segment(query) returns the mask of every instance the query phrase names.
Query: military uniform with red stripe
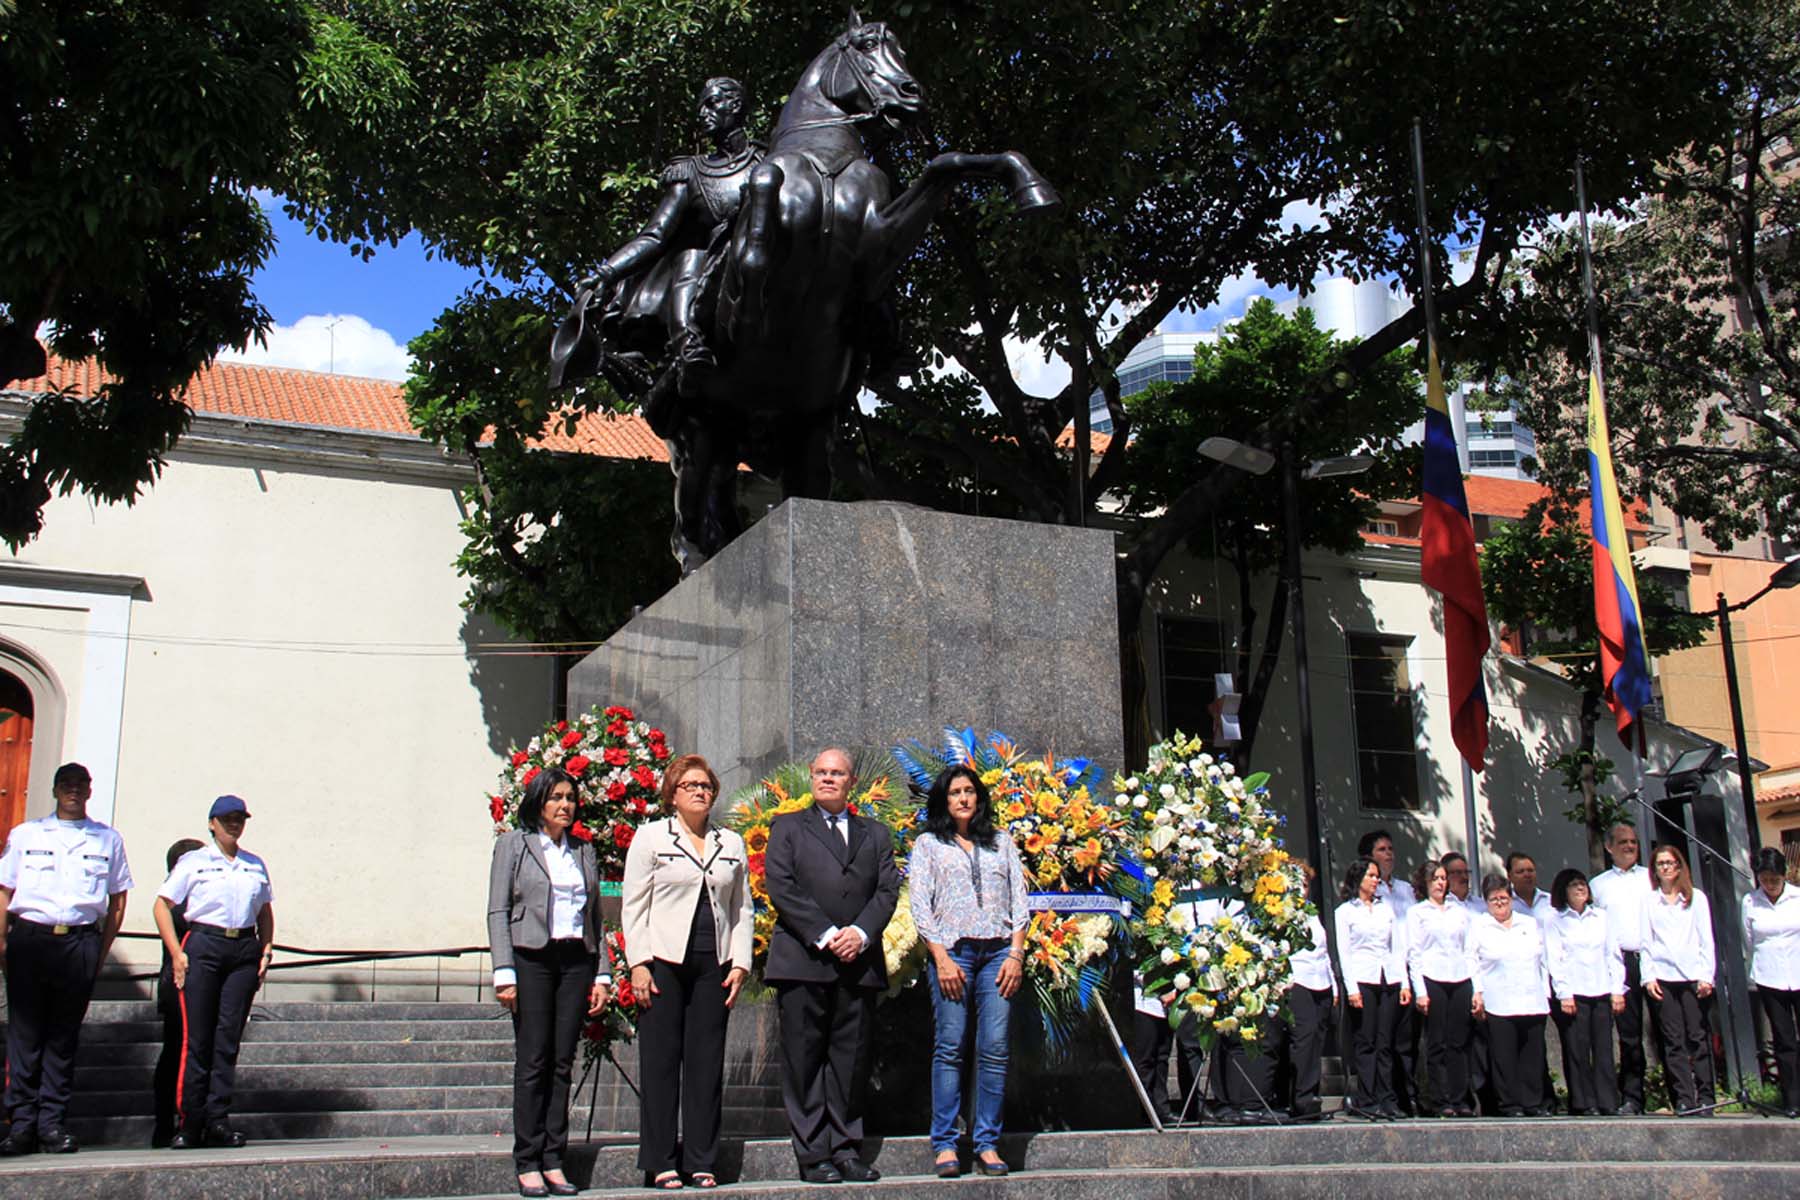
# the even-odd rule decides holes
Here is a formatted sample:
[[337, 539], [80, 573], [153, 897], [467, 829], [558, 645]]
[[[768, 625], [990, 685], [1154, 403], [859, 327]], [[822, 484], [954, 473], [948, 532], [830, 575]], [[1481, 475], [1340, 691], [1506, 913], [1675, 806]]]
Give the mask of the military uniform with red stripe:
[[[180, 956], [172, 955], [180, 978], [182, 956], [187, 964], [179, 988], [184, 1047], [177, 1087], [177, 1131], [169, 1147], [182, 1150], [203, 1145], [242, 1146], [246, 1139], [229, 1125], [237, 1057], [252, 998], [260, 985], [273, 942], [272, 894], [268, 869], [262, 859], [238, 846], [234, 837], [222, 842], [221, 829], [241, 829], [240, 819], [249, 819], [242, 799], [227, 795], [216, 800], [209, 815], [216, 842], [181, 857], [158, 892], [158, 928], [174, 906], [185, 903], [188, 931], [179, 941]], [[164, 940], [174, 936], [172, 919]]]

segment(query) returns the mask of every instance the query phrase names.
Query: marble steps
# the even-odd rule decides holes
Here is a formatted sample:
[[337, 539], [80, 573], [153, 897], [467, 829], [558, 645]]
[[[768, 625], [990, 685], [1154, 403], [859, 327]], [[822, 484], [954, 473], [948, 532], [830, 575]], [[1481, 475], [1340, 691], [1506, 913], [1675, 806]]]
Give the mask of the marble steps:
[[[1640, 1200], [1645, 1196], [1772, 1196], [1800, 1194], [1800, 1122], [1719, 1116], [1707, 1120], [1636, 1119], [1351, 1123], [1262, 1129], [1216, 1128], [1157, 1135], [1137, 1131], [1008, 1135], [1000, 1149], [1018, 1173], [1001, 1181], [967, 1177], [950, 1185], [931, 1177], [929, 1141], [916, 1137], [871, 1139], [865, 1150], [886, 1176], [880, 1183], [845, 1189], [898, 1200], [942, 1194], [945, 1187], [1040, 1200], [1095, 1196], [1133, 1200], [1210, 1200], [1214, 1197], [1422, 1200], [1461, 1194], [1504, 1200], [1580, 1195], [1585, 1200]], [[392, 1200], [467, 1199], [514, 1195], [508, 1135], [286, 1143], [262, 1142], [238, 1151], [158, 1152], [102, 1149], [68, 1157], [43, 1156], [0, 1162], [0, 1200], [199, 1200], [204, 1196], [265, 1200], [354, 1195]], [[732, 1192], [781, 1200], [819, 1192], [798, 1183], [786, 1140], [727, 1140], [718, 1169]], [[572, 1145], [568, 1173], [593, 1196], [643, 1196], [634, 1143], [624, 1137]]]

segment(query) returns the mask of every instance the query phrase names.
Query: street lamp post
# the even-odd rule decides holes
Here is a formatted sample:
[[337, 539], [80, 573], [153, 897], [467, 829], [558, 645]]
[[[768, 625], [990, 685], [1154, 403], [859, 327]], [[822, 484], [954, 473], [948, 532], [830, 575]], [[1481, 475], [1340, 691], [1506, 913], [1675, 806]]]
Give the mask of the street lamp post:
[[[1376, 460], [1366, 455], [1329, 458], [1311, 462], [1302, 469], [1296, 445], [1289, 439], [1281, 448], [1284, 548], [1284, 573], [1288, 580], [1290, 633], [1293, 642], [1297, 698], [1303, 811], [1306, 824], [1308, 857], [1322, 896], [1330, 896], [1323, 857], [1323, 831], [1316, 779], [1316, 764], [1301, 561], [1299, 481], [1357, 473], [1370, 469]], [[1203, 455], [1253, 475], [1265, 475], [1278, 460], [1268, 452], [1230, 439], [1215, 437], [1206, 439], [1199, 448]]]
[[1745, 610], [1772, 590], [1792, 588], [1800, 584], [1800, 557], [1780, 567], [1761, 590], [1746, 600], [1734, 605], [1728, 604], [1724, 592], [1717, 593], [1715, 614], [1720, 634], [1737, 757], [1741, 797], [1744, 808], [1748, 844], [1753, 855], [1761, 848], [1761, 844], [1740, 691], [1731, 636], [1730, 613]]

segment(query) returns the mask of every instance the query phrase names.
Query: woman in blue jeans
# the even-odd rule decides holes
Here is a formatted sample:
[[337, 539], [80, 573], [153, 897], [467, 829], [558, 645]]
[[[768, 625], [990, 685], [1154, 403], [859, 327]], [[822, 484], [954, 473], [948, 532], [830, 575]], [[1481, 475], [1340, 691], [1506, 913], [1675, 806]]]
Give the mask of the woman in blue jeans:
[[959, 1173], [956, 1132], [968, 1044], [973, 1033], [976, 1083], [972, 1131], [975, 1170], [982, 1175], [1004, 1176], [1008, 1169], [997, 1152], [1005, 1087], [1010, 1002], [1022, 983], [1025, 935], [1030, 919], [1024, 873], [1012, 837], [996, 828], [989, 794], [976, 772], [965, 766], [951, 766], [937, 775], [928, 794], [924, 829], [912, 848], [908, 867], [911, 915], [929, 951], [928, 971], [935, 1011], [931, 1139], [937, 1176], [954, 1179]]

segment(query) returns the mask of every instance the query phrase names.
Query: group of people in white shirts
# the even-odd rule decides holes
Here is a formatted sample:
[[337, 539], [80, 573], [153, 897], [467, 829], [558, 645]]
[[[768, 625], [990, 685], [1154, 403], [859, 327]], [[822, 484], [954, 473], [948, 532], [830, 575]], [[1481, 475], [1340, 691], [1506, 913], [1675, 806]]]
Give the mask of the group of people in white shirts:
[[[1657, 1023], [1673, 1113], [1701, 1116], [1714, 1101], [1714, 1076], [1709, 1016], [1717, 966], [1710, 901], [1694, 886], [1685, 853], [1675, 844], [1655, 844], [1648, 868], [1640, 864], [1637, 831], [1622, 823], [1607, 834], [1612, 867], [1593, 877], [1573, 868], [1559, 872], [1547, 892], [1537, 886], [1536, 863], [1522, 852], [1508, 855], [1505, 875], [1488, 875], [1476, 889], [1465, 857], [1455, 852], [1421, 864], [1410, 883], [1394, 876], [1394, 842], [1384, 831], [1367, 835], [1345, 876], [1335, 917], [1335, 939], [1354, 1035], [1354, 1084], [1347, 1107], [1351, 1114], [1376, 1121], [1429, 1111], [1445, 1117], [1477, 1115], [1476, 1098], [1491, 1115], [1546, 1116], [1554, 1109], [1545, 1048], [1546, 1020], [1558, 1024], [1570, 1115], [1638, 1114], [1645, 1110], [1642, 1016], [1645, 999]], [[1787, 862], [1779, 851], [1765, 848], [1752, 863], [1757, 883], [1742, 899], [1742, 919], [1753, 979], [1772, 1037], [1784, 1112], [1800, 1118], [1800, 892], [1786, 882]], [[1424, 1046], [1430, 1105], [1412, 1093], [1418, 1077], [1411, 1050], [1415, 1040]]]

